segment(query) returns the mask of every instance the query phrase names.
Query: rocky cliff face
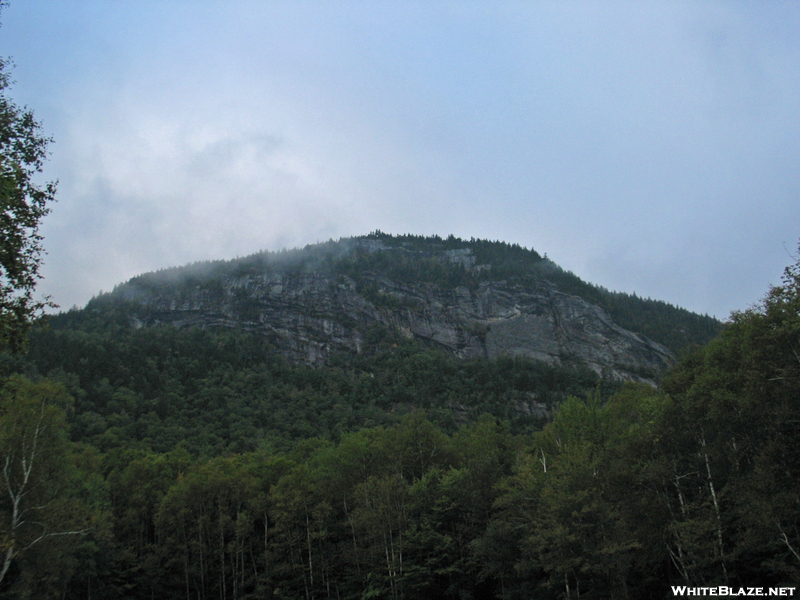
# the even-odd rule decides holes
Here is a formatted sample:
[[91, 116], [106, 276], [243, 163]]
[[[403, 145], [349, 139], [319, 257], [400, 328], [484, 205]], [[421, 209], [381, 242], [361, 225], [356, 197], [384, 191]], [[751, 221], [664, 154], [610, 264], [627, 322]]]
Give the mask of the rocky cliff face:
[[[139, 325], [167, 323], [182, 327], [192, 326], [236, 328], [269, 336], [278, 349], [295, 360], [320, 365], [333, 350], [360, 352], [367, 332], [376, 325], [399, 331], [406, 336], [426, 340], [464, 358], [519, 356], [555, 363], [578, 360], [599, 373], [619, 378], [651, 381], [675, 360], [666, 347], [617, 326], [604, 311], [580, 298], [560, 292], [553, 284], [543, 279], [532, 286], [491, 279], [469, 287], [398, 281], [374, 272], [361, 273], [357, 281], [334, 270], [292, 269], [277, 264], [245, 274], [227, 274], [214, 286], [157, 287], [133, 279], [114, 293], [144, 307]], [[469, 248], [442, 252], [437, 259], [464, 269], [491, 268], [477, 263]], [[369, 252], [400, 252], [372, 243]]]

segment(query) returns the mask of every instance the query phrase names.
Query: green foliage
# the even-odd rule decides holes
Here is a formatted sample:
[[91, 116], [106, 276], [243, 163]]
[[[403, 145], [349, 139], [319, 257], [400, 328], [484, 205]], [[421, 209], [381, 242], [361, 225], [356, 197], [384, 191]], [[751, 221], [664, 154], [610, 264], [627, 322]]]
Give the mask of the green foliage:
[[22, 596], [51, 597], [59, 594], [59, 587], [75, 573], [75, 556], [103, 536], [106, 515], [103, 506], [104, 485], [96, 474], [83, 473], [66, 436], [65, 409], [71, 408], [71, 399], [61, 386], [47, 381], [35, 383], [20, 377], [13, 377], [3, 383], [0, 393], [0, 455], [2, 495], [0, 502], [0, 588]]
[[516, 357], [466, 362], [379, 328], [366, 333], [366, 350], [360, 355], [334, 355], [327, 365], [317, 368], [290, 364], [278, 355], [264, 338], [225, 330], [178, 329], [173, 327], [134, 327], [124, 305], [119, 311], [68, 313], [51, 318], [48, 329], [33, 332], [27, 363], [16, 367], [63, 381], [75, 398], [75, 412], [71, 419], [72, 440], [88, 442], [104, 451], [123, 446], [167, 452], [183, 441], [192, 455], [214, 456], [227, 452], [251, 452], [264, 445], [287, 450], [298, 440], [318, 435], [333, 440], [360, 427], [392, 424], [416, 408], [426, 408], [432, 421], [450, 432], [486, 412], [508, 421], [513, 432], [531, 431], [544, 423], [553, 407], [569, 395], [587, 395], [598, 383], [596, 374], [579, 365], [557, 367]]
[[[83, 344], [70, 368], [53, 373], [76, 393], [76, 406], [104, 408], [97, 416], [114, 423], [117, 439], [138, 439], [140, 444], [108, 444], [108, 431], [86, 439], [106, 449], [84, 459], [106, 483], [114, 535], [72, 556], [74, 571], [64, 592], [70, 597], [93, 582], [92, 598], [469, 598], [664, 598], [672, 585], [791, 585], [798, 575], [800, 503], [796, 400], [800, 378], [797, 276], [792, 269], [759, 309], [734, 316], [718, 340], [684, 359], [664, 382], [665, 391], [631, 383], [609, 397], [597, 391], [561, 402], [554, 419], [536, 434], [505, 415], [459, 416], [449, 406], [495, 407], [558, 387], [564, 393], [581, 378], [531, 362], [510, 359], [466, 363], [375, 330], [373, 351], [357, 357], [340, 357], [322, 370], [300, 369], [276, 359], [257, 340], [223, 333], [118, 327], [112, 337], [96, 324], [62, 329], [58, 320], [30, 350], [46, 367], [49, 348]], [[197, 419], [216, 404], [228, 408], [213, 414], [219, 423], [249, 404], [230, 404], [235, 398], [269, 396], [278, 387], [281, 400], [270, 408], [285, 425], [284, 432], [239, 451], [213, 441], [220, 429], [184, 427], [188, 440], [167, 453], [157, 452], [147, 436], [134, 438], [152, 390], [173, 389], [179, 410], [159, 418]], [[325, 422], [325, 405], [342, 419], [336, 436]], [[138, 417], [125, 424], [119, 420], [128, 409]], [[31, 574], [21, 565], [19, 582]], [[427, 402], [428, 413], [411, 409]]]
[[616, 323], [624, 328], [641, 334], [668, 347], [677, 354], [689, 351], [693, 348], [707, 343], [721, 331], [722, 325], [719, 321], [707, 315], [702, 316], [659, 300], [645, 299], [621, 293], [603, 291], [599, 303], [609, 314]]
[[[797, 458], [800, 454], [800, 438], [797, 433], [800, 414], [797, 403], [800, 390], [800, 284], [797, 264], [786, 268], [782, 284], [771, 289], [760, 307], [734, 315], [720, 337], [687, 359], [663, 384], [676, 400], [668, 416], [669, 442], [664, 444], [664, 453], [672, 458], [674, 477], [680, 479], [688, 516], [675, 522], [675, 544], [684, 543], [693, 550], [682, 566], [689, 577], [745, 580], [752, 571], [776, 584], [800, 577], [800, 471]], [[704, 530], [714, 534], [715, 544], [701, 544], [697, 536]]]
[[[89, 309], [53, 317], [49, 330], [33, 332], [27, 358], [6, 359], [4, 368], [50, 378], [41, 384], [16, 377], [6, 381], [0, 432], [9, 464], [20, 464], [8, 448], [24, 448], [36, 406], [51, 421], [46, 482], [36, 488], [57, 526], [84, 523], [86, 534], [41, 541], [13, 560], [0, 591], [10, 597], [175, 598], [389, 598], [398, 599], [647, 598], [668, 596], [670, 585], [792, 585], [800, 576], [800, 420], [797, 403], [800, 375], [800, 267], [795, 264], [759, 307], [733, 316], [718, 338], [687, 356], [667, 376], [660, 391], [644, 385], [615, 386], [578, 365], [557, 367], [521, 359], [463, 361], [380, 327], [364, 332], [365, 348], [360, 355], [335, 355], [319, 369], [287, 363], [263, 338], [222, 330], [135, 327], [142, 307], [109, 294], [94, 300]], [[239, 268], [259, 270], [278, 259], [298, 270], [331, 268], [354, 253], [333, 256], [342, 246], [332, 243], [325, 248], [250, 259]], [[449, 263], [424, 263], [435, 286], [451, 275], [455, 286], [483, 276]], [[481, 251], [514, 254], [546, 273], [550, 262], [530, 251], [487, 242]], [[368, 239], [411, 252], [427, 247], [432, 239], [375, 235]], [[215, 289], [214, 272], [203, 268], [191, 285]], [[421, 276], [410, 263], [398, 262], [396, 275]], [[32, 532], [19, 528], [19, 538], [5, 534], [3, 551]], [[434, 239], [445, 250], [460, 250], [463, 241]], [[0, 503], [0, 515], [8, 515], [13, 495]]]
[[[647, 337], [664, 345], [677, 354], [694, 346], [705, 344], [720, 332], [721, 323], [712, 317], [698, 315], [664, 302], [608, 290], [587, 283], [536, 252], [514, 244], [472, 239], [467, 241], [451, 236], [445, 240], [437, 236], [427, 237], [406, 235], [396, 236], [375, 232], [365, 238], [378, 241], [390, 248], [401, 251], [390, 252], [360, 251], [346, 263], [347, 273], [358, 281], [359, 274], [374, 272], [402, 281], [421, 281], [435, 283], [444, 287], [463, 286], [474, 289], [483, 281], [500, 280], [534, 288], [547, 281], [561, 292], [577, 296], [606, 310], [618, 325]], [[465, 269], [460, 262], [450, 263], [441, 261], [442, 252], [468, 249], [474, 257], [477, 268]]]
[[[800, 575], [800, 487], [797, 398], [800, 391], [800, 280], [797, 265], [787, 268], [782, 285], [772, 288], [760, 308], [734, 315], [718, 339], [684, 359], [664, 380], [665, 395], [646, 388], [628, 387], [605, 403], [572, 399], [561, 405], [554, 421], [538, 434], [530, 453], [519, 462], [516, 473], [503, 483], [504, 494], [495, 502], [495, 515], [478, 547], [489, 572], [506, 577], [510, 597], [527, 597], [531, 580], [550, 597], [663, 597], [671, 585], [787, 586]], [[506, 561], [490, 558], [510, 543], [517, 558], [512, 571]]]
[[43, 250], [39, 227], [42, 219], [49, 211], [49, 205], [55, 200], [56, 183], [37, 184], [34, 180], [36, 175], [41, 172], [47, 156], [47, 147], [52, 140], [42, 134], [41, 127], [30, 110], [18, 107], [7, 94], [11, 84], [10, 73], [11, 64], [8, 60], [0, 58], [0, 351], [20, 352], [23, 348], [31, 321], [47, 306], [53, 306], [47, 299], [37, 300], [34, 296]]
[[[290, 278], [324, 276], [344, 287], [355, 285], [355, 291], [380, 311], [421, 311], [423, 306], [419, 299], [399, 291], [408, 286], [448, 293], [468, 290], [473, 293], [494, 282], [522, 288], [554, 290], [579, 297], [606, 310], [617, 324], [665, 345], [677, 355], [694, 345], [707, 343], [718, 332], [721, 324], [711, 317], [698, 315], [662, 302], [609, 291], [585, 282], [532, 249], [497, 241], [405, 235], [395, 236], [377, 231], [362, 237], [348, 238], [281, 252], [263, 252], [229, 261], [206, 261], [137, 276], [111, 293], [94, 298], [85, 309], [91, 312], [124, 313], [145, 323], [159, 320], [159, 308], [142, 302], [149, 296], [165, 294], [176, 307], [189, 306], [188, 301], [216, 304], [230, 302], [231, 308], [244, 322], [257, 321], [260, 313], [248, 290], [248, 281], [278, 275]], [[329, 318], [347, 317], [325, 313], [310, 316]]]

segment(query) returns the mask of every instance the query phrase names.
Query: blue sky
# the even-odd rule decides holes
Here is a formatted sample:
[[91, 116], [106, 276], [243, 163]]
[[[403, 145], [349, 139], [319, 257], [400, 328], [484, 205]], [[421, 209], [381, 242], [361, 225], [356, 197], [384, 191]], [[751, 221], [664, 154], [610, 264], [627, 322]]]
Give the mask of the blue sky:
[[141, 272], [205, 259], [228, 258], [374, 231], [499, 239], [532, 247], [590, 282], [722, 317], [757, 302], [793, 260], [800, 237], [800, 4], [793, 2], [597, 2], [277, 1], [13, 0], [1, 15], [0, 54], [15, 60], [13, 99], [30, 107], [55, 140], [44, 177], [59, 180], [59, 200], [42, 228], [48, 253], [40, 289], [66, 309]]

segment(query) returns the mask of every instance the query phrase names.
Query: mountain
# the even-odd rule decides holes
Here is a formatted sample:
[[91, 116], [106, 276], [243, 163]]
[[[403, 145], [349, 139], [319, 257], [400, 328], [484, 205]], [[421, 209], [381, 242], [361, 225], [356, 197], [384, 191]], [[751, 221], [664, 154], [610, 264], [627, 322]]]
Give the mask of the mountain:
[[706, 342], [718, 331], [719, 322], [663, 303], [610, 292], [586, 283], [533, 250], [499, 242], [434, 237], [396, 236], [375, 232], [367, 236], [332, 241], [290, 251], [260, 253], [236, 260], [199, 263], [138, 276], [90, 302], [85, 311], [93, 314], [124, 306], [131, 324], [139, 328], [159, 325], [239, 330], [265, 337], [280, 353], [292, 361], [321, 366], [335, 354], [360, 354], [376, 331], [388, 331], [431, 345], [463, 359], [522, 357], [557, 365], [578, 363], [607, 378], [654, 382], [687, 345]]
[[[758, 307], [734, 314], [714, 341], [685, 354], [655, 387], [600, 376], [583, 361], [628, 360], [635, 348], [663, 356], [662, 344], [676, 354], [719, 324], [660, 302], [614, 293], [586, 284], [534, 251], [501, 243], [374, 235], [296, 250], [145, 274], [31, 332], [27, 356], [0, 354], [0, 427], [6, 488], [23, 519], [0, 509], [9, 538], [21, 547], [3, 581], [2, 597], [130, 599], [199, 597], [262, 598], [554, 598], [566, 596], [660, 598], [679, 588], [758, 585], [787, 591], [800, 576], [795, 548], [800, 547], [800, 436], [798, 432], [800, 264], [788, 268]], [[561, 354], [552, 353], [530, 330], [552, 333]], [[520, 340], [496, 333], [516, 321]], [[475, 347], [496, 358], [467, 358]], [[436, 331], [455, 331], [453, 338], [431, 335]], [[566, 352], [583, 347], [589, 359]], [[322, 347], [322, 355], [299, 350]], [[638, 375], [620, 368], [617, 377]]]

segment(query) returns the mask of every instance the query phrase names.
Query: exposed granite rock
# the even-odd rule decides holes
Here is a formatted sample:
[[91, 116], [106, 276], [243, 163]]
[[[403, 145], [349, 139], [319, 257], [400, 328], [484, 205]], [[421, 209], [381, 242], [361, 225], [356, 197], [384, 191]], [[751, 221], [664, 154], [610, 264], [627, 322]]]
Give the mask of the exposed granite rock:
[[[365, 333], [374, 325], [389, 327], [407, 336], [430, 341], [463, 358], [519, 356], [555, 363], [572, 360], [582, 362], [597, 372], [619, 378], [652, 381], [675, 360], [666, 347], [616, 325], [606, 312], [580, 298], [560, 292], [544, 279], [531, 288], [504, 281], [485, 281], [473, 289], [465, 287], [446, 288], [435, 284], [398, 282], [376, 273], [363, 273], [359, 284], [349, 277], [330, 271], [301, 271], [273, 266], [260, 272], [222, 277], [222, 284], [215, 287], [146, 286], [134, 279], [116, 290], [115, 294], [145, 307], [142, 325], [169, 323], [181, 327], [194, 326], [235, 328], [270, 336], [278, 349], [293, 359], [320, 365], [333, 350], [362, 351]], [[463, 267], [481, 269], [468, 249], [443, 252], [439, 260]], [[379, 252], [388, 249], [377, 241], [369, 240], [368, 252]]]

